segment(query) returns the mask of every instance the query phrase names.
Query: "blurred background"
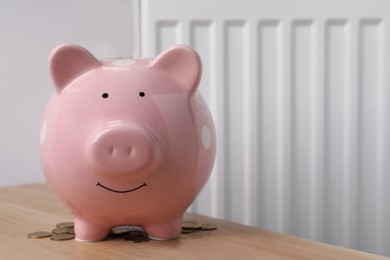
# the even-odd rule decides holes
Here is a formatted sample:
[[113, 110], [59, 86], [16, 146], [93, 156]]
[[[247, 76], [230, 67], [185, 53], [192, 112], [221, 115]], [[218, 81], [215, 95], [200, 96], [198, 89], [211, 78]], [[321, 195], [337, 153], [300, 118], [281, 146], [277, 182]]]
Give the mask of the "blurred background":
[[385, 0], [199, 0], [195, 1], [185, 0], [72, 0], [0, 0], [0, 84], [2, 90], [0, 140], [0, 186], [44, 182], [38, 155], [38, 144], [40, 116], [53, 89], [47, 68], [47, 57], [54, 47], [67, 41], [84, 46], [100, 59], [121, 56], [155, 56], [158, 52], [172, 44], [181, 43], [189, 44], [199, 52], [203, 60], [204, 72], [200, 90], [208, 103], [215, 120], [218, 138], [217, 160], [209, 182], [189, 211], [329, 243], [384, 255], [390, 256], [390, 130], [389, 39], [390, 3]]
[[0, 78], [3, 98], [0, 111], [1, 118], [0, 151], [1, 160], [0, 169], [1, 173], [0, 186], [13, 185], [44, 181], [43, 174], [40, 168], [38, 149], [40, 124], [40, 118], [47, 101], [54, 89], [49, 75], [47, 62], [48, 56], [53, 48], [62, 43], [76, 43], [88, 49], [98, 57], [102, 58], [131, 55], [133, 48], [132, 8], [131, 1], [94, 1], [90, 0], [82, 1], [70, 1], [56, 0], [52, 1], [40, 0], [36, 1], [18, 0], [0, 0], [0, 56], [3, 62], [0, 63]]

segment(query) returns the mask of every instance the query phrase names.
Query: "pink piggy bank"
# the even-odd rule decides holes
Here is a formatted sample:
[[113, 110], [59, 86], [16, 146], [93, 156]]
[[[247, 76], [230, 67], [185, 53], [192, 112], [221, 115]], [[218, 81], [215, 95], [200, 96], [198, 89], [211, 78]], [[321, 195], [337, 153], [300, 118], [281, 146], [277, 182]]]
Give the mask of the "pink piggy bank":
[[142, 227], [152, 239], [173, 239], [180, 235], [183, 214], [193, 201], [208, 179], [214, 163], [216, 149], [214, 124], [206, 103], [197, 90], [201, 75], [201, 61], [196, 52], [187, 46], [181, 45], [174, 46], [162, 52], [154, 59], [137, 58], [133, 59], [116, 58], [99, 61], [85, 49], [76, 45], [64, 44], [54, 49], [49, 58], [49, 67], [55, 88], [54, 94], [50, 97], [41, 121], [40, 148], [41, 162], [46, 180], [57, 195], [70, 210], [74, 216], [76, 238], [81, 241], [96, 241], [104, 239], [113, 226], [130, 225]]

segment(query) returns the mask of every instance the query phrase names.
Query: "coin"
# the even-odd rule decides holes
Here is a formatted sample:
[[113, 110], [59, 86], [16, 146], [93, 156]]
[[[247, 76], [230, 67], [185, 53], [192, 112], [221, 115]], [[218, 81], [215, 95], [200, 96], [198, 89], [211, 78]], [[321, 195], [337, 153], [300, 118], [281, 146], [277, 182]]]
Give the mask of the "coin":
[[60, 222], [62, 223], [57, 223], [56, 226], [58, 228], [67, 228], [74, 227], [74, 222]]
[[181, 230], [181, 234], [186, 234], [191, 233], [197, 230], [195, 229], [184, 228]]
[[74, 235], [75, 234], [74, 227], [69, 227], [71, 228], [67, 228], [66, 231], [67, 234], [73, 234]]
[[110, 234], [117, 235], [121, 235], [126, 234], [131, 230], [129, 226], [115, 226], [117, 227], [113, 227], [110, 233]]
[[27, 234], [28, 237], [31, 238], [43, 238], [50, 237], [52, 234], [50, 232], [44, 231], [39, 231], [35, 232], [32, 232]]
[[182, 228], [187, 229], [198, 229], [202, 228], [202, 224], [199, 223], [194, 221], [183, 221], [182, 224]]
[[126, 242], [137, 243], [146, 242], [150, 240], [148, 236], [146, 235], [135, 236], [131, 236], [127, 235], [127, 237], [126, 235], [124, 239]]
[[51, 232], [54, 234], [64, 234], [68, 233], [67, 230], [68, 232], [68, 228], [55, 228], [57, 229], [53, 229]]
[[213, 224], [203, 224], [201, 228], [201, 230], [206, 230], [204, 231], [213, 230], [217, 229], [217, 226]]
[[144, 234], [144, 233], [143, 229], [137, 226], [116, 226], [111, 229], [110, 235], [122, 235], [132, 233], [132, 235], [139, 235]]
[[127, 234], [129, 235], [127, 236], [134, 236], [132, 237], [137, 236], [146, 236], [147, 234], [141, 231], [133, 230], [131, 232], [130, 230]]
[[71, 234], [54, 234], [50, 236], [50, 239], [56, 241], [69, 240], [75, 238], [75, 235]]

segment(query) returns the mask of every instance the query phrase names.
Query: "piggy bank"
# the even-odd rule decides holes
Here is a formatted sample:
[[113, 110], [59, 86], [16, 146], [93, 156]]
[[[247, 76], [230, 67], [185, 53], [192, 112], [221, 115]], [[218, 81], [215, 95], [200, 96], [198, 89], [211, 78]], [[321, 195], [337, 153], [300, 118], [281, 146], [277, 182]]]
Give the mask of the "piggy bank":
[[208, 179], [213, 166], [216, 148], [214, 124], [206, 103], [197, 89], [201, 74], [201, 62], [197, 53], [192, 49], [184, 45], [176, 45], [162, 52], [155, 59], [139, 58], [117, 58], [98, 60], [84, 48], [71, 44], [64, 44], [54, 49], [49, 58], [49, 68], [55, 90], [48, 102], [42, 117], [40, 137], [40, 155], [42, 168], [48, 184], [59, 198], [70, 210], [74, 217], [76, 239], [80, 241], [96, 241], [104, 239], [114, 226], [131, 225], [142, 227], [152, 239], [173, 239], [180, 235], [183, 214], [194, 200]]

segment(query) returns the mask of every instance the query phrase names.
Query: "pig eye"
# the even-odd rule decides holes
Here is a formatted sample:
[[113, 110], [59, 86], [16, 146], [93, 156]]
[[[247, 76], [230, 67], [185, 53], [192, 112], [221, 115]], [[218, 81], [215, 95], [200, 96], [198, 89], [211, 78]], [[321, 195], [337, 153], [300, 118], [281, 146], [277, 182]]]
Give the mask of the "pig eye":
[[109, 94], [108, 96], [108, 93], [103, 93], [102, 96], [102, 98], [108, 98]]
[[143, 92], [139, 92], [139, 96], [142, 97], [146, 96], [145, 95], [145, 93]]

